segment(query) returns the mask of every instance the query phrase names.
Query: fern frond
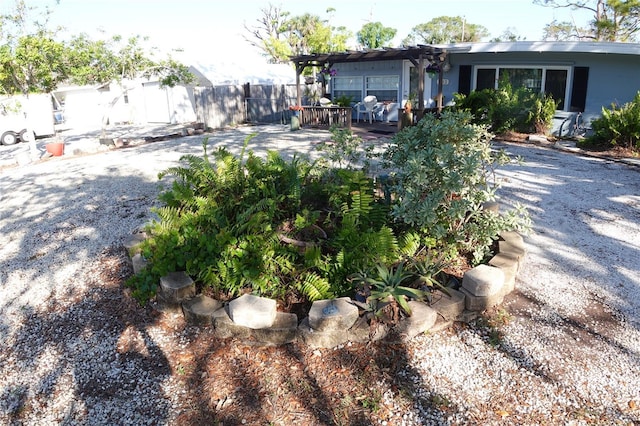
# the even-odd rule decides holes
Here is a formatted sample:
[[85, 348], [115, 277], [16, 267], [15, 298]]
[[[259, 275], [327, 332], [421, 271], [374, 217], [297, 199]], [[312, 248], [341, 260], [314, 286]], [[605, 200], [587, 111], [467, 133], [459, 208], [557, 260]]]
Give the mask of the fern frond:
[[311, 301], [334, 298], [331, 287], [328, 281], [324, 278], [313, 272], [310, 272], [303, 275], [300, 281], [297, 282], [297, 287], [300, 292]]

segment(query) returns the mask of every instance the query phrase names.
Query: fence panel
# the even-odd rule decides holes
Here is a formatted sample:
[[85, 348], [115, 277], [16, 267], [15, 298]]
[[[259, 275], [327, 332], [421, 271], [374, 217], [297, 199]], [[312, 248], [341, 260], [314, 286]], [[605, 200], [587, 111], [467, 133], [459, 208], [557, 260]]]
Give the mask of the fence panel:
[[[196, 100], [196, 113], [198, 121], [203, 123], [208, 128], [221, 128], [241, 123], [274, 123], [289, 124], [292, 113], [289, 109], [290, 105], [295, 105], [297, 94], [296, 85], [246, 85], [200, 87], [194, 88], [194, 96]], [[340, 123], [350, 126], [345, 115], [341, 112]], [[303, 104], [308, 103], [304, 98]]]

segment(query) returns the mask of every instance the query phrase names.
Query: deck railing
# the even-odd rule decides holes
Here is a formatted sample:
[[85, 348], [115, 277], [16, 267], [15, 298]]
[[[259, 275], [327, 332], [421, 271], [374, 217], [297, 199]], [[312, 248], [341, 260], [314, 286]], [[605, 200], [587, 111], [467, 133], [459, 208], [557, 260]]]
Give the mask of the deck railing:
[[304, 106], [302, 113], [301, 111], [300, 123], [302, 127], [329, 127], [336, 125], [339, 127], [351, 128], [352, 122], [352, 113], [353, 109], [350, 107], [346, 107], [330, 106], [326, 107], [320, 106]]

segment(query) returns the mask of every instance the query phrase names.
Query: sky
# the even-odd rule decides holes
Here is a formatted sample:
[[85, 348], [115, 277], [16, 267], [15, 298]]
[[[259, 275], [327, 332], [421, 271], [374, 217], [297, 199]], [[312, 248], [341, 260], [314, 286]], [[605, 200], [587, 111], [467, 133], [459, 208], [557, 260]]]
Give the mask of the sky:
[[[556, 9], [534, 5], [532, 0], [415, 0], [411, 1], [313, 0], [177, 0], [58, 0], [26, 0], [28, 5], [39, 7], [49, 6], [52, 10], [51, 23], [63, 26], [67, 34], [86, 33], [95, 38], [116, 34], [126, 37], [136, 35], [147, 36], [153, 45], [168, 51], [177, 47], [185, 51], [173, 56], [187, 64], [217, 64], [240, 69], [262, 67], [267, 61], [242, 36], [248, 34], [243, 25], [253, 27], [262, 15], [261, 10], [271, 3], [294, 16], [310, 13], [328, 19], [332, 26], [343, 26], [355, 34], [366, 22], [380, 22], [385, 26], [397, 29], [397, 36], [392, 46], [397, 46], [413, 27], [440, 16], [461, 16], [468, 22], [485, 26], [491, 34], [490, 38], [497, 37], [510, 27], [528, 41], [540, 40], [545, 25], [556, 19], [560, 21], [572, 20], [582, 27], [588, 20], [590, 15], [565, 9]], [[0, 0], [0, 12], [5, 13], [15, 0]], [[331, 15], [327, 14], [328, 7], [336, 9]]]

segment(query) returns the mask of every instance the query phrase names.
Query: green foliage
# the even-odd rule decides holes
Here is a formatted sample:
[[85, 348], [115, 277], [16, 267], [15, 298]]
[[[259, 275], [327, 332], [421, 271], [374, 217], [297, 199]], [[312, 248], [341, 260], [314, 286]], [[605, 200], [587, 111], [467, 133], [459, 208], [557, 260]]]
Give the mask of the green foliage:
[[392, 206], [392, 215], [396, 220], [421, 233], [426, 244], [452, 254], [468, 253], [473, 255], [474, 262], [479, 262], [489, 250], [492, 241], [497, 238], [499, 230], [513, 229], [518, 230], [525, 228], [527, 218], [516, 215], [497, 215], [482, 208], [483, 203], [494, 200], [497, 186], [491, 179], [495, 167], [510, 161], [502, 151], [494, 152], [489, 144], [490, 136], [485, 127], [471, 124], [471, 114], [463, 112], [450, 111], [442, 114], [441, 120], [428, 114], [415, 126], [407, 128], [396, 134], [384, 156], [385, 166], [392, 171], [393, 181], [392, 189], [397, 201]]
[[488, 125], [494, 133], [502, 133], [508, 131], [516, 131], [526, 133], [546, 133], [551, 125], [557, 104], [551, 97], [524, 87], [514, 89], [504, 78], [500, 83], [498, 90], [486, 89], [472, 92], [467, 96], [459, 94], [455, 94], [455, 103], [458, 110], [470, 112], [473, 116], [473, 122], [477, 124]]
[[[150, 264], [144, 279], [136, 278], [129, 283], [140, 297], [151, 294], [144, 286], [151, 277], [159, 278], [169, 272], [184, 270], [201, 284], [229, 297], [235, 296], [247, 290], [270, 297], [281, 298], [291, 291], [298, 291], [310, 300], [334, 297], [350, 292], [346, 277], [359, 267], [369, 267], [379, 261], [395, 261], [399, 255], [394, 231], [386, 225], [389, 219], [387, 206], [374, 196], [374, 181], [359, 170], [330, 170], [298, 157], [286, 162], [276, 152], [269, 152], [264, 160], [249, 152], [236, 157], [223, 148], [208, 154], [206, 139], [203, 143], [204, 156], [187, 155], [182, 158], [183, 165], [170, 168], [159, 174], [160, 179], [173, 177], [170, 188], [159, 195], [164, 206], [154, 209], [159, 219], [147, 229], [151, 237], [142, 244], [143, 254]], [[319, 231], [310, 237], [309, 231]]]
[[350, 107], [353, 101], [353, 97], [346, 95], [342, 95], [335, 98], [334, 101], [335, 104], [341, 107]]
[[609, 146], [617, 146], [640, 151], [640, 92], [639, 90], [632, 101], [620, 106], [613, 104], [610, 109], [603, 108], [601, 117], [591, 121], [591, 126], [594, 133], [583, 142], [586, 144]]
[[429, 252], [425, 254], [411, 259], [410, 268], [413, 272], [421, 284], [432, 289], [439, 288], [448, 294], [444, 274], [445, 269], [449, 266], [449, 262], [446, 261], [443, 255], [436, 256], [432, 253]]
[[370, 22], [362, 26], [361, 31], [358, 31], [356, 35], [359, 44], [366, 48], [373, 49], [388, 47], [388, 43], [392, 41], [396, 34], [397, 30], [393, 28], [383, 26], [382, 22]]
[[362, 138], [356, 135], [349, 129], [336, 126], [332, 126], [330, 130], [332, 137], [330, 141], [324, 141], [317, 145], [316, 149], [324, 153], [326, 158], [339, 168], [344, 168], [348, 169], [361, 168], [366, 171], [369, 169], [371, 160], [376, 157], [373, 152], [374, 148], [373, 144], [364, 145]]
[[581, 41], [585, 40], [617, 42], [631, 42], [637, 39], [637, 35], [640, 30], [640, 0], [593, 0], [587, 1], [551, 0], [534, 0], [534, 3], [555, 8], [569, 8], [593, 14], [587, 28], [576, 28], [575, 22], [564, 21], [559, 23], [555, 21], [545, 27], [545, 40], [574, 40]]
[[407, 45], [430, 44], [443, 44], [465, 42], [477, 42], [488, 36], [489, 32], [487, 28], [481, 25], [471, 23], [467, 21], [462, 17], [458, 16], [453, 17], [449, 16], [439, 16], [425, 23], [419, 24], [412, 28], [408, 36], [403, 40], [402, 44]]
[[425, 293], [415, 288], [404, 286], [402, 284], [415, 280], [414, 274], [404, 269], [404, 263], [400, 263], [395, 267], [388, 268], [382, 264], [376, 264], [376, 273], [371, 275], [361, 272], [357, 272], [351, 275], [351, 279], [358, 284], [370, 287], [370, 293], [366, 301], [372, 305], [374, 311], [379, 310], [379, 306], [392, 299], [409, 315], [411, 315], [411, 310], [408, 304], [407, 298], [419, 300], [425, 298]]
[[[348, 40], [352, 34], [344, 27], [334, 27], [330, 25], [331, 19], [323, 19], [318, 16], [306, 13], [298, 16], [291, 16], [290, 12], [285, 11], [279, 6], [270, 5], [261, 9], [261, 17], [257, 19], [258, 26], [244, 28], [250, 33], [245, 39], [253, 46], [260, 50], [271, 63], [290, 63], [290, 56], [301, 55], [316, 52], [334, 52], [346, 50]], [[333, 11], [327, 10], [328, 14]]]
[[6, 15], [0, 15], [0, 86], [3, 93], [45, 93], [53, 91], [62, 83], [85, 85], [105, 83], [126, 78], [133, 78], [157, 76], [164, 86], [173, 86], [179, 83], [190, 83], [195, 79], [187, 67], [170, 58], [159, 60], [153, 58], [153, 49], [142, 44], [146, 39], [139, 36], [131, 37], [125, 41], [119, 35], [109, 40], [90, 40], [86, 34], [72, 36], [70, 42], [59, 38], [58, 31], [47, 28], [48, 14], [52, 12], [48, 10], [39, 16], [32, 16], [37, 11], [37, 7], [28, 7], [23, 0], [17, 0], [13, 11]]
[[495, 186], [489, 180], [494, 166], [509, 161], [505, 154], [491, 151], [486, 128], [470, 124], [471, 115], [461, 112], [446, 112], [438, 119], [429, 115], [419, 123], [397, 134], [383, 156], [389, 175], [381, 192], [377, 180], [368, 175], [359, 155], [359, 142], [348, 132], [334, 130], [337, 142], [325, 147], [336, 164], [346, 160], [345, 167], [339, 168], [297, 157], [286, 162], [277, 152], [268, 152], [263, 158], [246, 149], [253, 134], [247, 138], [240, 157], [222, 147], [209, 154], [205, 138], [202, 156], [186, 155], [179, 166], [171, 167], [158, 175], [170, 184], [160, 195], [161, 206], [153, 210], [159, 218], [146, 228], [151, 237], [141, 244], [142, 253], [149, 265], [141, 274], [128, 281], [135, 296], [144, 299], [152, 296], [159, 278], [172, 271], [186, 271], [200, 286], [209, 288], [219, 296], [234, 297], [247, 291], [280, 300], [293, 292], [311, 301], [353, 294], [358, 283], [368, 285], [370, 301], [394, 300], [395, 313], [399, 307], [409, 313], [407, 298], [421, 299], [429, 294], [404, 284], [411, 278], [414, 284], [430, 289], [443, 286], [442, 273], [448, 261], [459, 254], [470, 255], [477, 262], [483, 259], [500, 231], [525, 228], [526, 214], [521, 210], [500, 215], [483, 210], [482, 203], [494, 199]]

